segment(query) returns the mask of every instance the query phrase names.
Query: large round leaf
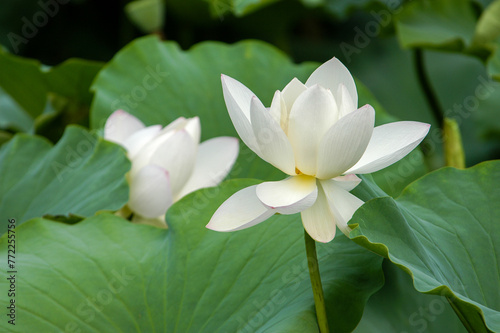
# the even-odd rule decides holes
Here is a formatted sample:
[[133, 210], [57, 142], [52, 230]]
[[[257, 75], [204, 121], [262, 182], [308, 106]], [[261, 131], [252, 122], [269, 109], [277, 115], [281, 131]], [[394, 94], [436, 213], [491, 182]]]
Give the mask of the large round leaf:
[[400, 42], [403, 47], [419, 47], [434, 48], [450, 50], [461, 50], [471, 43], [474, 33], [476, 20], [472, 5], [468, 0], [422, 0], [409, 3], [402, 6], [402, 11], [396, 17], [396, 28], [398, 37]]
[[1, 112], [0, 121], [0, 129], [5, 129], [13, 131], [18, 131], [32, 133], [34, 130], [34, 119], [9, 95], [0, 86], [0, 108]]
[[[72, 225], [35, 218], [16, 229], [17, 259], [16, 289], [17, 320], [15, 328], [2, 319], [0, 329], [20, 332], [52, 332], [56, 331], [77, 332], [183, 332], [318, 332], [303, 240], [303, 228], [298, 214], [277, 216], [255, 227], [232, 233], [219, 233], [206, 229], [205, 225], [218, 206], [232, 193], [256, 182], [248, 180], [231, 180], [220, 187], [201, 190], [186, 197], [172, 207], [167, 214], [168, 230], [134, 224], [113, 215], [102, 214]], [[368, 297], [381, 287], [381, 258], [362, 248], [339, 233], [334, 241], [319, 247], [320, 266], [331, 327], [337, 332], [351, 332], [359, 320]], [[0, 241], [0, 252], [7, 258], [7, 234]], [[9, 281], [1, 279], [0, 288], [7, 290]]]
[[282, 89], [294, 76], [304, 81], [317, 66], [313, 64], [295, 65], [282, 53], [276, 49], [261, 42], [254, 41], [237, 43], [231, 46], [213, 42], [200, 43], [188, 51], [182, 51], [175, 42], [161, 42], [155, 37], [145, 37], [136, 40], [125, 47], [109, 62], [99, 74], [91, 88], [96, 93], [91, 109], [91, 127], [102, 128], [107, 117], [115, 110], [121, 108], [137, 116], [147, 125], [168, 123], [180, 116], [189, 117], [199, 116], [202, 124], [202, 138], [209, 138], [220, 135], [236, 135], [224, 103], [220, 78], [222, 73], [237, 79], [251, 89], [265, 104], [269, 105], [275, 90]]
[[437, 295], [428, 295], [417, 292], [413, 286], [411, 277], [386, 259], [383, 264], [385, 281], [384, 287], [370, 298], [365, 308], [362, 319], [356, 328], [354, 332], [361, 333], [413, 332], [440, 333], [445, 332], [462, 333], [467, 332], [453, 311], [445, 297]]
[[415, 288], [421, 292], [446, 296], [465, 324], [476, 332], [486, 332], [486, 327], [492, 331], [500, 332], [500, 300], [498, 293], [500, 282], [500, 223], [500, 207], [497, 200], [500, 196], [500, 161], [490, 161], [466, 170], [446, 168], [427, 175], [408, 186], [397, 200], [390, 198], [379, 198], [369, 201], [356, 212], [351, 222], [358, 226], [351, 232], [351, 238], [375, 252], [385, 256], [408, 272], [413, 276]]
[[124, 175], [130, 168], [130, 164], [123, 149], [115, 144], [102, 140], [81, 127], [69, 126], [62, 139], [54, 147], [44, 138], [22, 134], [16, 136], [0, 150], [0, 214], [3, 218], [0, 222], [2, 233], [6, 231], [7, 218], [13, 218], [20, 224], [31, 218], [46, 215], [60, 215], [73, 214], [83, 216], [91, 216], [101, 210], [118, 210], [128, 201], [128, 186]]
[[51, 92], [71, 100], [75, 103], [83, 104], [89, 106], [93, 97], [89, 90], [91, 84], [98, 72], [103, 67], [103, 63], [75, 58], [72, 58], [56, 66], [50, 68], [50, 70], [45, 73], [45, 76], [48, 88]]

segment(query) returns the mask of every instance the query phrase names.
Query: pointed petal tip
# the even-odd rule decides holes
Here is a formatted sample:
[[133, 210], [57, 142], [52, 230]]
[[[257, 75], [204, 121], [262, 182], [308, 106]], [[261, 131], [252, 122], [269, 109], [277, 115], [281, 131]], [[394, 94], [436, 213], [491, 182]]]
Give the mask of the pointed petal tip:
[[358, 110], [365, 109], [367, 109], [374, 113], [375, 113], [375, 111], [373, 107], [369, 104], [366, 104], [358, 108]]
[[138, 118], [127, 112], [121, 109], [118, 109], [111, 114], [107, 119], [104, 126], [104, 137], [106, 140], [121, 144], [129, 137], [134, 133], [146, 127]]
[[233, 230], [230, 230], [223, 228], [222, 227], [219, 223], [219, 225], [213, 221], [213, 217], [205, 227], [206, 228], [213, 231], [220, 232], [229, 232]]
[[225, 74], [221, 74], [221, 80], [223, 84], [227, 86], [228, 83], [232, 81], [235, 81], [240, 82], [235, 79]]
[[215, 231], [220, 231], [222, 230], [218, 230], [212, 225], [212, 221], [210, 221], [205, 227], [208, 229]]
[[114, 115], [117, 115], [127, 113], [128, 115], [128, 112], [127, 112], [122, 109], [117, 109], [119, 110], [114, 111], [111, 115], [110, 117]]

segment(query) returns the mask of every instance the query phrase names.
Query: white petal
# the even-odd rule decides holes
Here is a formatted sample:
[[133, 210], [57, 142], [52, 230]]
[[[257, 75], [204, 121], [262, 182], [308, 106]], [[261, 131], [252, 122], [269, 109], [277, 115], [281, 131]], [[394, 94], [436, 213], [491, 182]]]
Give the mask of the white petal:
[[347, 191], [350, 191], [356, 187], [357, 187], [362, 180], [354, 174], [347, 174], [349, 175], [339, 176], [332, 179], [332, 180], [336, 182], [334, 183]]
[[338, 104], [339, 112], [339, 118], [341, 118], [357, 109], [357, 107], [354, 102], [349, 92], [344, 84], [340, 84], [338, 90], [336, 100]]
[[150, 161], [152, 157], [160, 147], [165, 145], [168, 140], [176, 134], [179, 130], [173, 130], [167, 131], [161, 130], [159, 134], [152, 140], [142, 147], [135, 155], [132, 160], [132, 167], [130, 173], [131, 176], [133, 176], [141, 169], [145, 166], [150, 164]]
[[158, 165], [167, 170], [170, 176], [170, 181], [172, 193], [174, 198], [177, 198], [180, 191], [184, 186], [190, 177], [194, 168], [197, 150], [197, 146], [196, 144], [186, 130], [179, 130], [165, 141], [155, 150], [150, 159], [148, 164]]
[[276, 91], [273, 97], [273, 99], [270, 107], [268, 110], [274, 120], [283, 128], [282, 123], [282, 116], [284, 117], [284, 121], [287, 122], [288, 117], [285, 104], [284, 103], [281, 92], [280, 91]]
[[216, 186], [228, 175], [238, 156], [239, 148], [239, 144], [237, 138], [227, 137], [218, 137], [203, 142], [199, 146], [193, 173], [181, 191], [174, 199], [176, 201], [188, 194], [199, 189], [207, 187]]
[[285, 110], [286, 110], [290, 111], [295, 101], [303, 92], [307, 90], [307, 89], [306, 85], [305, 85], [296, 78], [294, 78], [288, 83], [282, 91], [282, 96], [285, 103]]
[[184, 128], [188, 120], [187, 119], [183, 117], [179, 117], [166, 126], [165, 126], [161, 132], [161, 135], [165, 134], [165, 133], [176, 130], [180, 130], [180, 129]]
[[154, 218], [164, 214], [172, 203], [172, 198], [168, 172], [164, 169], [157, 166], [151, 165], [143, 168], [133, 177], [131, 178], [130, 185], [130, 197], [128, 205], [131, 210], [140, 215], [147, 218]]
[[309, 175], [315, 175], [316, 173], [318, 148], [322, 138], [329, 128], [337, 121], [338, 117], [337, 107], [332, 94], [327, 90], [317, 85], [310, 88], [304, 92], [298, 97], [293, 106], [289, 116], [288, 133], [288, 137], [292, 145], [295, 156], [296, 167], [303, 173]]
[[200, 138], [201, 134], [201, 129], [199, 117], [195, 117], [187, 119], [183, 117], [179, 117], [162, 129], [159, 135], [163, 135], [167, 133], [171, 133], [184, 129], [190, 134], [194, 142], [199, 143]]
[[327, 132], [324, 136], [319, 146], [318, 153], [317, 171], [316, 176], [320, 179], [329, 179], [340, 175], [359, 161], [366, 149], [372, 135], [374, 124], [375, 112], [371, 106], [366, 105], [355, 111], [350, 113], [337, 121]]
[[288, 138], [282, 129], [269, 112], [256, 97], [253, 97], [251, 105], [251, 121], [253, 130], [263, 159], [289, 175], [295, 175], [295, 163], [293, 150]]
[[122, 110], [117, 110], [110, 115], [106, 122], [104, 129], [104, 137], [106, 140], [121, 144], [134, 133], [144, 128], [145, 126], [141, 121], [134, 116]]
[[364, 174], [374, 172], [382, 169], [400, 160], [415, 148], [424, 138], [430, 129], [430, 125], [424, 123], [409, 121], [402, 121], [387, 124], [376, 127], [373, 132], [371, 139], [365, 152], [359, 161], [353, 167], [346, 171], [346, 173]]
[[214, 214], [206, 227], [216, 231], [232, 231], [244, 229], [255, 225], [266, 220], [274, 214], [275, 212], [262, 204], [256, 195], [256, 189], [257, 185], [254, 185], [236, 192], [221, 205]]
[[267, 182], [258, 185], [256, 190], [257, 196], [262, 203], [282, 214], [292, 214], [300, 212], [312, 206], [316, 200], [318, 191], [316, 184], [316, 178], [307, 176], [301, 175], [299, 176], [293, 176], [281, 181]]
[[331, 213], [327, 199], [321, 186], [319, 186], [317, 199], [313, 206], [303, 211], [301, 215], [303, 225], [308, 234], [316, 241], [326, 243], [331, 241], [335, 237], [336, 227], [333, 214]]
[[260, 157], [260, 152], [253, 132], [250, 120], [250, 107], [251, 99], [256, 95], [242, 84], [236, 80], [222, 74], [221, 78], [223, 90], [223, 94], [230, 118], [235, 128], [243, 142]]
[[351, 229], [347, 224], [355, 212], [364, 202], [341, 187], [333, 180], [320, 181], [329, 203], [330, 209], [335, 219], [335, 222], [341, 231], [348, 236], [351, 230]]
[[344, 83], [351, 97], [354, 104], [354, 109], [357, 109], [358, 101], [358, 97], [354, 80], [348, 69], [336, 58], [333, 58], [326, 62], [316, 69], [307, 80], [305, 85], [308, 87], [318, 84], [323, 87], [330, 89], [332, 93], [337, 92], [339, 85]]
[[189, 133], [193, 140], [196, 144], [199, 144], [201, 135], [201, 127], [199, 117], [195, 117], [193, 118], [187, 119], [186, 123], [184, 127], [188, 133]]
[[136, 154], [148, 143], [154, 139], [160, 132], [163, 126], [159, 125], [154, 125], [142, 129], [138, 131], [133, 134], [127, 139], [124, 141], [123, 145], [127, 150], [129, 158], [133, 159]]

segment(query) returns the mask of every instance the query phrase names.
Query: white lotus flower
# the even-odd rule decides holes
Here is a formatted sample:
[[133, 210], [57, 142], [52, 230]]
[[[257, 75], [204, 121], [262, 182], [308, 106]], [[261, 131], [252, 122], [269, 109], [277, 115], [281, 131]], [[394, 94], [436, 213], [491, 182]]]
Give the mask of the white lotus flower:
[[371, 173], [386, 167], [401, 159], [417, 146], [427, 134], [430, 125], [418, 122], [404, 121], [387, 124], [374, 128], [375, 111], [369, 104], [358, 109], [358, 98], [354, 80], [345, 66], [334, 57], [314, 71], [304, 85], [296, 77], [281, 91], [276, 91], [270, 107], [266, 108], [254, 94], [241, 83], [227, 76], [222, 75], [223, 93], [230, 117], [243, 142], [260, 157], [290, 176], [282, 181], [267, 182], [240, 190], [222, 204], [206, 227], [218, 231], [232, 231], [247, 228], [266, 220], [275, 213], [290, 214], [301, 212], [303, 226], [312, 238], [321, 242], [329, 242], [335, 237], [336, 226], [347, 235], [351, 228], [346, 224], [363, 202], [349, 192], [362, 181], [355, 174]]
[[219, 137], [211, 139], [199, 144], [201, 131], [198, 117], [187, 119], [180, 117], [162, 129], [162, 125], [155, 125], [147, 127], [135, 117], [122, 110], [117, 110], [107, 120], [104, 131], [104, 138], [108, 140], [122, 145], [127, 151], [128, 158], [132, 161], [132, 166], [128, 176], [130, 191], [128, 207], [134, 214], [132, 222], [150, 224], [166, 227], [164, 216], [170, 206], [184, 196], [198, 189], [217, 185], [224, 179], [231, 169], [238, 155], [239, 149], [238, 139], [230, 137]]

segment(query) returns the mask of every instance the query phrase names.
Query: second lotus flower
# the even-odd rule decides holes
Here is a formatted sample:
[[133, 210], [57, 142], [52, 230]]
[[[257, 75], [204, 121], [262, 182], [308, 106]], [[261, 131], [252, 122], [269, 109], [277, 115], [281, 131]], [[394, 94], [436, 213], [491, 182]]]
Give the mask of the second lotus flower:
[[351, 231], [347, 223], [363, 202], [349, 192], [362, 180], [355, 175], [375, 172], [392, 164], [404, 157], [420, 143], [428, 132], [430, 125], [418, 122], [404, 121], [386, 124], [374, 128], [375, 111], [369, 104], [358, 108], [358, 98], [354, 80], [345, 66], [334, 57], [314, 71], [304, 85], [296, 77], [281, 91], [276, 91], [270, 107], [266, 108], [250, 90], [239, 82], [227, 76], [222, 76], [223, 93], [230, 117], [239, 135], [246, 145], [264, 160], [290, 176], [282, 181], [267, 182], [246, 188], [236, 193], [223, 203], [215, 213], [207, 227], [217, 231], [232, 231], [247, 228], [264, 221], [276, 213], [285, 214], [301, 213], [303, 225], [311, 237], [320, 242], [329, 242], [335, 237], [336, 226], [347, 235]]
[[104, 135], [105, 139], [120, 144], [127, 150], [127, 154], [132, 163], [132, 167], [128, 175], [130, 190], [129, 200], [127, 207], [134, 213], [132, 222], [150, 224], [166, 227], [164, 216], [168, 208], [175, 202], [184, 196], [198, 189], [217, 185], [224, 179], [231, 169], [238, 155], [239, 149], [238, 139], [230, 137], [219, 137], [211, 139], [199, 144], [201, 131], [199, 118], [186, 119], [182, 117], [177, 119], [164, 128], [160, 124], [147, 127], [135, 117], [122, 110], [117, 110], [108, 119], [105, 126]]

